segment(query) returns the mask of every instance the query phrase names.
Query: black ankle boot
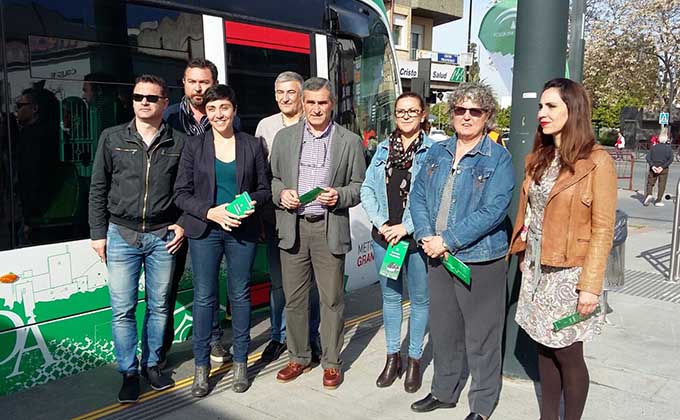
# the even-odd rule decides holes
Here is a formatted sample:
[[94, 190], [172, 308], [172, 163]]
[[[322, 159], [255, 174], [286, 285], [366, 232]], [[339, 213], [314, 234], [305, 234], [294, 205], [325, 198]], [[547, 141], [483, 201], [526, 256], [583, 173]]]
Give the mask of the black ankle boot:
[[200, 398], [206, 396], [209, 392], [209, 384], [208, 380], [210, 371], [210, 366], [195, 366], [195, 372], [194, 381], [191, 390], [191, 394], [195, 397]]
[[414, 393], [420, 389], [421, 385], [420, 363], [420, 359], [414, 359], [409, 356], [408, 362], [404, 384], [404, 388], [406, 392], [410, 393]]
[[386, 358], [386, 363], [384, 368], [380, 375], [376, 381], [376, 386], [382, 388], [391, 386], [397, 377], [401, 377], [402, 373], [401, 360], [400, 353], [398, 352], [392, 354], [388, 354]]

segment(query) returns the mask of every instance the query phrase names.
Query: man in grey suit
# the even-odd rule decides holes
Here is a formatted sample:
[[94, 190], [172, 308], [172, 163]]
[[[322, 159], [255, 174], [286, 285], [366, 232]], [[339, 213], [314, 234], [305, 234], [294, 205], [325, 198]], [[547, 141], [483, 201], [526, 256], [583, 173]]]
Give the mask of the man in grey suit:
[[[323, 382], [325, 388], [336, 389], [342, 381], [340, 354], [343, 342], [344, 278], [344, 255], [351, 250], [349, 208], [358, 204], [360, 200], [359, 190], [365, 175], [364, 149], [360, 137], [331, 121], [335, 99], [328, 81], [322, 78], [310, 78], [303, 84], [303, 105], [306, 117], [303, 121], [279, 131], [274, 140], [271, 157], [273, 203], [277, 206], [276, 215], [283, 276], [283, 287], [286, 300], [286, 325], [289, 354], [289, 364], [276, 375], [279, 382], [289, 382], [311, 369], [311, 352], [308, 339], [309, 295], [313, 272], [318, 286], [321, 304], [321, 331]], [[316, 187], [322, 187], [325, 191], [309, 204], [301, 204], [299, 197]]]

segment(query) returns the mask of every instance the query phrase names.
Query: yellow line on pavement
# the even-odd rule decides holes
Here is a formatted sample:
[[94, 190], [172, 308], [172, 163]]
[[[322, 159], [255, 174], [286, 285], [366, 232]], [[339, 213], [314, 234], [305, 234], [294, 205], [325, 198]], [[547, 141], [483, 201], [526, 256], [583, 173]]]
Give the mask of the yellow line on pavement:
[[[150, 391], [140, 395], [139, 401], [135, 404], [122, 404], [118, 403], [103, 407], [85, 414], [72, 418], [72, 420], [94, 420], [130, 408], [137, 406], [137, 404], [145, 402], [169, 393], [183, 389], [193, 383], [193, 375], [175, 382], [175, 386], [162, 391]], [[354, 318], [345, 322], [345, 328], [349, 328], [360, 323], [377, 317], [382, 314], [382, 310], [378, 310], [373, 312]], [[211, 375], [224, 372], [228, 370], [233, 366], [231, 362], [218, 367], [211, 369]], [[249, 364], [260, 359], [262, 352], [249, 355], [247, 362]], [[410, 301], [405, 301], [402, 306], [406, 308], [410, 306]]]

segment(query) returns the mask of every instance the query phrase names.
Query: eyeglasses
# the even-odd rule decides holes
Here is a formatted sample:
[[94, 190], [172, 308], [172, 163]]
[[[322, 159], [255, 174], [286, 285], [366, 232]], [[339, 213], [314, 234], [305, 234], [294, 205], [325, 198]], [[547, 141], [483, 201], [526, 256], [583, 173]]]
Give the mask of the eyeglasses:
[[418, 109], [410, 109], [406, 110], [402, 109], [397, 109], [394, 113], [397, 118], [402, 118], [407, 115], [410, 117], [415, 117], [419, 116], [422, 112], [422, 110]]
[[478, 108], [467, 108], [459, 106], [455, 106], [457, 107], [454, 107], [453, 112], [455, 116], [464, 116], [467, 111], [469, 111], [470, 115], [475, 118], [480, 118], [483, 114], [487, 112], [487, 110], [486, 109]]
[[23, 108], [22, 107], [27, 105], [31, 105], [31, 102], [16, 102], [15, 105], [17, 109]]
[[167, 97], [156, 95], [151, 95], [133, 94], [132, 97], [133, 101], [137, 102], [141, 102], [144, 98], [150, 103], [155, 103], [159, 101], [159, 99], [164, 99]]

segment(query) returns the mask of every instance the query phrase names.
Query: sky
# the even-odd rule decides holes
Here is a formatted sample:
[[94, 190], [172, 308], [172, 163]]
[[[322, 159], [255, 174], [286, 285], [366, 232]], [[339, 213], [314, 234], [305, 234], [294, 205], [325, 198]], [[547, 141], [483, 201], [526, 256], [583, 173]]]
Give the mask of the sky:
[[[504, 107], [509, 104], [511, 93], [511, 87], [507, 87], [496, 70], [491, 58], [481, 44], [477, 36], [482, 18], [493, 2], [492, 0], [474, 0], [472, 14], [472, 27], [471, 42], [475, 43], [479, 46], [480, 54], [480, 76], [482, 80], [491, 85], [495, 92], [500, 104]], [[467, 41], [470, 0], [463, 0], [464, 4], [464, 15], [461, 19], [435, 27], [433, 31], [433, 51], [454, 53], [458, 54], [467, 51]]]

